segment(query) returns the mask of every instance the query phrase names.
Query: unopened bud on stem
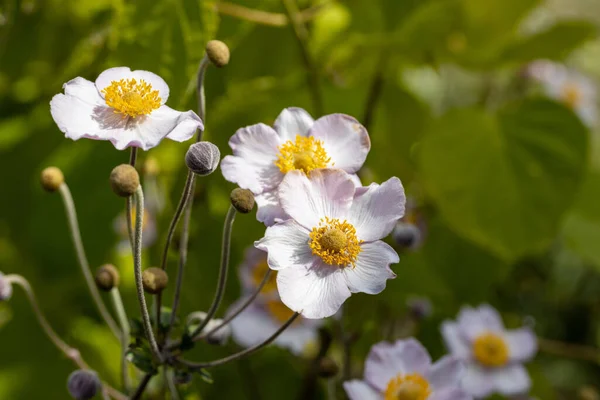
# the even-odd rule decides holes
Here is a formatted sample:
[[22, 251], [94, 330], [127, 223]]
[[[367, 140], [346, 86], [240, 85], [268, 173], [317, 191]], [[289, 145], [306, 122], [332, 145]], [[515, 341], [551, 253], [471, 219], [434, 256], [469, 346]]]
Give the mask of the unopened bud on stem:
[[144, 290], [148, 293], [153, 294], [158, 294], [167, 287], [168, 281], [168, 276], [166, 272], [160, 268], [155, 267], [151, 267], [143, 271], [142, 276], [142, 281]]
[[122, 197], [128, 197], [135, 193], [136, 190], [140, 184], [139, 175], [135, 168], [128, 164], [121, 164], [113, 169], [110, 175], [110, 182], [112, 190], [118, 195]]
[[57, 191], [60, 186], [64, 181], [64, 176], [62, 172], [59, 168], [55, 167], [47, 167], [42, 171], [40, 179], [43, 189], [49, 192], [53, 192]]
[[191, 145], [186, 154], [185, 161], [188, 168], [194, 173], [201, 176], [205, 176], [210, 174], [215, 171], [218, 166], [220, 159], [220, 152], [217, 146], [207, 141], [201, 141]]
[[89, 370], [76, 370], [70, 374], [67, 385], [68, 391], [73, 398], [77, 400], [88, 400], [94, 398], [101, 388], [101, 382], [96, 372]]
[[206, 53], [209, 59], [215, 66], [219, 68], [223, 67], [229, 63], [230, 56], [230, 52], [228, 46], [224, 42], [217, 40], [212, 40], [207, 43], [206, 48]]
[[98, 268], [95, 277], [95, 281], [98, 288], [104, 291], [109, 291], [113, 289], [113, 287], [118, 287], [120, 278], [119, 273], [115, 266], [111, 264], [105, 264]]
[[245, 214], [251, 212], [253, 208], [255, 203], [254, 195], [251, 191], [246, 189], [237, 188], [232, 191], [230, 196], [231, 202], [238, 212]]

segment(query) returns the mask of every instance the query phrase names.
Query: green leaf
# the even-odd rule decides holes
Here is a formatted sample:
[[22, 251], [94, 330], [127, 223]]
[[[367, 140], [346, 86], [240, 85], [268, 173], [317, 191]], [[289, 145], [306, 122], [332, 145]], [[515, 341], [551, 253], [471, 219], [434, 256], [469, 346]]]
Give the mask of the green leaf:
[[592, 23], [585, 21], [567, 21], [560, 22], [544, 31], [517, 41], [505, 49], [501, 59], [503, 61], [522, 63], [540, 59], [562, 60], [586, 41], [595, 37], [597, 33], [597, 29]]
[[182, 351], [186, 351], [191, 349], [193, 348], [195, 344], [190, 335], [187, 332], [182, 335], [181, 342], [181, 343], [178, 348]]
[[211, 384], [214, 383], [214, 380], [212, 376], [209, 371], [205, 369], [201, 369], [196, 371], [202, 379], [204, 381], [207, 383]]
[[133, 349], [129, 349], [126, 355], [126, 359], [130, 362], [134, 364], [137, 368], [144, 372], [149, 373], [156, 373], [156, 367], [154, 364], [152, 356], [149, 351], [150, 350], [139, 348], [135, 348]]
[[555, 236], [560, 219], [572, 202], [586, 167], [588, 141], [586, 129], [578, 118], [567, 108], [551, 101], [534, 99], [508, 106], [495, 116], [480, 109], [453, 110], [433, 123], [420, 147], [421, 177], [427, 192], [451, 228], [461, 235], [476, 242], [508, 260], [543, 249]]
[[142, 321], [138, 318], [130, 318], [130, 335], [135, 338], [141, 338], [145, 339], [145, 335]]

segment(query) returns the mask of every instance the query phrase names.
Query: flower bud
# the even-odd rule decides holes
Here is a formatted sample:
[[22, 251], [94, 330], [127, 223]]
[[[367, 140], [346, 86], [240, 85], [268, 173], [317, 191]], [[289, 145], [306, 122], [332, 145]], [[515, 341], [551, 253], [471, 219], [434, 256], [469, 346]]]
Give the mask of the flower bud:
[[62, 172], [59, 168], [55, 167], [46, 167], [41, 173], [40, 179], [43, 189], [49, 192], [55, 192], [60, 186], [64, 181], [64, 176]]
[[168, 276], [166, 272], [160, 268], [155, 267], [151, 267], [143, 271], [142, 276], [142, 281], [144, 290], [148, 293], [153, 294], [158, 294], [167, 287], [168, 281]]
[[237, 211], [244, 214], [249, 213], [253, 209], [255, 202], [254, 196], [251, 191], [246, 189], [236, 188], [231, 192], [230, 196], [231, 204], [235, 207]]
[[219, 68], [223, 67], [229, 63], [230, 56], [230, 52], [228, 46], [224, 42], [217, 40], [212, 40], [207, 43], [206, 48], [206, 53], [209, 59], [215, 66]]
[[207, 141], [202, 141], [197, 143], [192, 144], [186, 153], [185, 160], [187, 167], [194, 173], [201, 176], [205, 176], [210, 174], [215, 171], [218, 166], [220, 159], [220, 152], [217, 146]]
[[110, 183], [113, 191], [118, 195], [122, 197], [128, 197], [135, 193], [136, 190], [140, 184], [139, 175], [135, 168], [128, 164], [121, 164], [113, 169], [110, 175]]
[[395, 227], [392, 233], [392, 237], [395, 242], [400, 248], [407, 249], [415, 249], [419, 244], [421, 240], [421, 233], [419, 228], [415, 225], [408, 223], [403, 222], [399, 222]]
[[114, 287], [118, 287], [120, 279], [119, 273], [115, 266], [111, 264], [105, 264], [98, 268], [95, 277], [95, 281], [98, 288], [104, 291], [110, 291]]
[[76, 370], [70, 374], [67, 385], [68, 391], [73, 398], [77, 400], [86, 400], [94, 398], [101, 388], [102, 384], [96, 372], [89, 370]]
[[335, 377], [339, 373], [339, 368], [335, 361], [328, 357], [324, 357], [319, 361], [318, 370], [318, 375], [322, 378], [326, 378], [326, 379]]
[[8, 301], [10, 298], [12, 294], [12, 286], [10, 282], [5, 278], [5, 275], [0, 272], [0, 301]]

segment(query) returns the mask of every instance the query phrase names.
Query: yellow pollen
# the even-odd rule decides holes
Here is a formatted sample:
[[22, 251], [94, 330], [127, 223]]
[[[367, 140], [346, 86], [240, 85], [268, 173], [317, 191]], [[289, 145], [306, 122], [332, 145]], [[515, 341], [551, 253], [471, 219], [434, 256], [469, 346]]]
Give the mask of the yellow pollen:
[[562, 88], [561, 98], [564, 103], [569, 107], [573, 109], [577, 107], [581, 102], [583, 96], [582, 91], [579, 85], [572, 83], [566, 83]]
[[334, 166], [323, 147], [322, 141], [317, 140], [313, 137], [306, 137], [297, 135], [294, 143], [290, 140], [279, 146], [279, 153], [278, 160], [274, 163], [279, 168], [281, 172], [286, 173], [293, 170], [300, 170], [307, 174], [314, 169], [325, 168], [329, 166]]
[[410, 374], [400, 374], [390, 380], [384, 393], [384, 400], [426, 400], [431, 393], [428, 381], [424, 377], [417, 373]]
[[[251, 275], [252, 275], [252, 281], [255, 286], [258, 287], [262, 281], [269, 268], [266, 260], [263, 260], [253, 267]], [[271, 293], [277, 290], [277, 286], [276, 281], [277, 271], [272, 271], [267, 281], [260, 292], [265, 293]]]
[[355, 267], [356, 258], [361, 251], [361, 245], [363, 241], [357, 238], [354, 226], [345, 221], [342, 222], [338, 219], [333, 219], [326, 217], [320, 220], [319, 227], [314, 227], [309, 235], [310, 238], [309, 245], [312, 250], [312, 254], [319, 256], [326, 264], [344, 267], [351, 265]]
[[509, 353], [508, 347], [504, 339], [498, 335], [487, 331], [476, 338], [473, 343], [473, 351], [475, 359], [484, 366], [489, 367], [499, 367], [508, 363]]
[[270, 315], [277, 321], [282, 323], [288, 321], [292, 316], [295, 313], [279, 300], [271, 300], [266, 303], [266, 307]]
[[141, 79], [138, 81], [134, 78], [131, 79], [122, 79], [118, 81], [112, 81], [110, 85], [101, 91], [105, 97], [106, 104], [114, 109], [115, 113], [119, 113], [134, 118], [141, 115], [147, 115], [161, 106], [161, 100], [158, 90], [152, 90], [152, 85]]

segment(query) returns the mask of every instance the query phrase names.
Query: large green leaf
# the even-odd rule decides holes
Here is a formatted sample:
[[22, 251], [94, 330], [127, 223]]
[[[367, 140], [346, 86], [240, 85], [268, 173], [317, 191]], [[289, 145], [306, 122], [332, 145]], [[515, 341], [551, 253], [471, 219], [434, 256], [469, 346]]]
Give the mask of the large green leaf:
[[490, 249], [506, 259], [511, 259], [542, 249], [554, 238], [561, 217], [571, 203], [584, 173], [587, 156], [587, 133], [578, 118], [567, 108], [547, 100], [530, 100], [504, 108], [496, 116], [476, 108], [453, 111], [438, 119], [432, 126], [422, 143], [420, 151], [421, 176], [427, 192], [439, 209], [443, 217], [456, 232]]

